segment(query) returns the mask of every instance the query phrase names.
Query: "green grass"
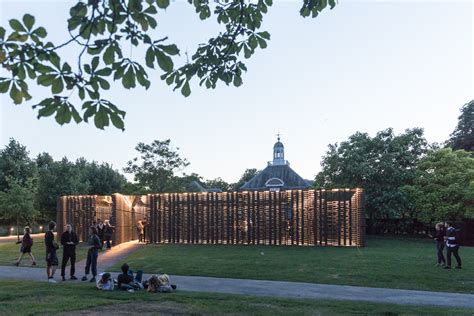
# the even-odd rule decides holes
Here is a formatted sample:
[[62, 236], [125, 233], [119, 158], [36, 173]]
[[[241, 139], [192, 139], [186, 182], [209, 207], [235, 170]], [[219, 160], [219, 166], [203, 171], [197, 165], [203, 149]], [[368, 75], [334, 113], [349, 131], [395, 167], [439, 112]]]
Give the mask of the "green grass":
[[180, 291], [170, 294], [154, 294], [143, 291], [132, 293], [119, 291], [109, 292], [98, 291], [91, 284], [77, 283], [68, 283], [50, 284], [42, 282], [8, 281], [0, 281], [0, 315], [29, 315], [64, 312], [71, 316], [71, 311], [82, 311], [86, 310], [97, 313], [104, 311], [110, 314], [127, 311], [143, 314], [157, 313], [178, 314], [220, 314], [229, 313], [259, 315], [337, 315], [345, 314], [392, 315], [422, 314], [427, 315], [472, 315], [474, 310], [451, 308], [410, 306], [387, 304], [378, 304], [359, 302], [322, 300], [302, 300], [282, 299], [233, 295], [196, 293]]
[[[5, 242], [0, 244], [0, 265], [13, 265], [16, 261], [20, 255], [19, 248], [20, 250], [20, 245], [13, 242]], [[46, 267], [45, 256], [45, 246], [43, 238], [36, 238], [33, 245], [32, 250], [33, 256], [35, 257], [38, 267]], [[76, 262], [86, 258], [88, 248], [86, 244], [80, 243], [76, 248]], [[29, 256], [25, 254], [19, 266], [31, 267], [31, 260]], [[61, 260], [62, 254], [62, 246], [57, 252], [59, 260]]]
[[445, 270], [435, 266], [436, 254], [434, 242], [427, 240], [407, 238], [372, 237], [367, 240], [367, 246], [362, 248], [308, 247], [258, 246], [204, 245], [151, 245], [137, 251], [113, 267], [112, 271], [120, 271], [121, 263], [126, 262], [134, 269], [141, 269], [148, 273], [154, 273], [159, 271], [177, 275], [191, 275], [255, 279], [294, 281], [316, 283], [353, 285], [360, 286], [458, 292], [474, 293], [474, 269], [471, 265], [474, 261], [474, 248], [462, 247], [459, 251], [465, 265], [462, 270]]

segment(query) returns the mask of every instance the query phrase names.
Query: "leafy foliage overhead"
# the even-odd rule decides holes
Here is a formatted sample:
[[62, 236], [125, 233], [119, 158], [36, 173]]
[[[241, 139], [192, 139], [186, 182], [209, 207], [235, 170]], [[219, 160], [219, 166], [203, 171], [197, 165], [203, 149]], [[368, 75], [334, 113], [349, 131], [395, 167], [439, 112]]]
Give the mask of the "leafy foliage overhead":
[[[38, 118], [52, 116], [61, 124], [93, 120], [96, 127], [102, 129], [111, 124], [123, 131], [125, 112], [111, 101], [103, 98], [103, 91], [110, 89], [110, 81], [118, 81], [126, 89], [132, 89], [138, 86], [148, 89], [151, 84], [148, 73], [149, 69], [161, 69], [161, 79], [187, 97], [191, 92], [190, 81], [194, 78], [207, 88], [216, 88], [219, 81], [239, 87], [242, 83], [242, 73], [248, 70], [242, 60], [251, 57], [258, 48], [266, 49], [270, 34], [266, 31], [260, 31], [264, 15], [272, 4], [273, 0], [188, 0], [202, 21], [214, 17], [223, 28], [219, 34], [200, 45], [184, 65], [176, 66], [175, 61], [180, 52], [179, 48], [166, 37], [157, 38], [153, 32], [159, 27], [156, 18], [159, 11], [171, 6], [169, 0], [80, 0], [69, 10], [68, 28], [69, 38], [62, 43], [54, 43], [47, 38], [48, 32], [44, 27], [36, 25], [36, 18], [28, 13], [20, 19], [9, 19], [9, 29], [0, 26], [0, 69], [8, 75], [0, 75], [0, 93], [7, 93], [16, 105], [32, 99], [28, 85], [33, 84], [50, 89], [51, 96], [40, 101], [34, 101], [33, 108], [38, 109]], [[334, 8], [337, 0], [304, 0], [299, 14], [305, 17], [315, 17], [327, 7]], [[60, 49], [71, 45], [78, 46], [77, 60], [73, 63], [63, 60]], [[125, 45], [145, 51], [144, 61], [135, 59], [124, 51]]]

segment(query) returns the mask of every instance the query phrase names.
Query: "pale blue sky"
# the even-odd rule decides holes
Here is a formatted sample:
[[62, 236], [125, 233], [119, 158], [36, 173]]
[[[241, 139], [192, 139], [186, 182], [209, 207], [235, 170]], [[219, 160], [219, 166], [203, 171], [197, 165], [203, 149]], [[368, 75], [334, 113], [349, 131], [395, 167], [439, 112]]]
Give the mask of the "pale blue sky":
[[[207, 178], [221, 177], [228, 181], [236, 181], [246, 168], [263, 168], [271, 158], [275, 134], [280, 130], [290, 165], [304, 178], [312, 179], [320, 169], [320, 161], [329, 143], [341, 142], [358, 130], [372, 134], [391, 126], [398, 133], [407, 128], [423, 127], [429, 142], [444, 142], [456, 124], [460, 106], [473, 99], [473, 3], [469, 1], [367, 1], [341, 0], [334, 10], [325, 12], [317, 19], [304, 19], [297, 15], [301, 1], [276, 1], [264, 20], [264, 28], [273, 35], [267, 49], [259, 51], [247, 63], [248, 71], [244, 76], [244, 85], [239, 88], [219, 86], [215, 91], [194, 87], [192, 95], [186, 99], [158, 80], [160, 72], [154, 72], [152, 86], [147, 92], [143, 89], [127, 90], [117, 87], [105, 96], [127, 111], [125, 133], [108, 127], [104, 132], [86, 124], [59, 126], [50, 118], [36, 119], [36, 114], [27, 103], [16, 107], [6, 96], [0, 96], [0, 148], [12, 137], [25, 144], [33, 155], [46, 151], [56, 159], [66, 156], [73, 159], [83, 156], [90, 160], [106, 161], [119, 170], [135, 155], [134, 147], [137, 143], [171, 138], [173, 143], [192, 164], [184, 172], [195, 172]], [[180, 1], [172, 4], [166, 13], [159, 17], [160, 35], [167, 35], [185, 51], [192, 53], [198, 43], [217, 33], [221, 29], [214, 21], [200, 22], [190, 5]], [[73, 1], [44, 1], [0, 0], [0, 24], [5, 25], [10, 17], [20, 17], [26, 12], [34, 14], [40, 24], [45, 25], [53, 39], [64, 38], [68, 8]], [[48, 90], [31, 88], [36, 100], [48, 95]], [[134, 50], [133, 57], [144, 53]], [[64, 50], [66, 56], [74, 51]]]

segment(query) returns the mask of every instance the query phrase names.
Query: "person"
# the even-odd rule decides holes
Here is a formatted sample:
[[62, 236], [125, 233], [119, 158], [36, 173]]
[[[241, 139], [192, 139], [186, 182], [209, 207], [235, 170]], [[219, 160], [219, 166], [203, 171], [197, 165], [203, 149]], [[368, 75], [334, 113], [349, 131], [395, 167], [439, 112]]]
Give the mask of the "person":
[[96, 285], [97, 289], [105, 291], [112, 291], [114, 288], [114, 282], [112, 278], [111, 279], [111, 274], [106, 272], [107, 273], [103, 273], [99, 276], [101, 276], [97, 281]]
[[141, 285], [143, 272], [139, 269], [134, 277], [133, 271], [129, 269], [129, 265], [125, 262], [121, 267], [122, 274], [119, 274], [117, 280], [118, 285], [117, 285], [119, 289], [124, 290], [132, 291], [136, 290], [143, 289], [143, 285], [142, 284]]
[[137, 231], [139, 238], [139, 242], [144, 242], [144, 227], [142, 219], [141, 221], [140, 219], [137, 223]]
[[457, 266], [456, 267], [457, 269], [461, 269], [461, 259], [458, 252], [459, 250], [458, 230], [456, 230], [453, 226], [451, 222], [446, 222], [446, 227], [447, 227], [445, 239], [446, 239], [447, 255], [447, 264], [445, 268], [446, 269], [451, 269], [451, 257], [453, 254], [457, 262]]
[[70, 271], [70, 280], [78, 280], [75, 276], [76, 247], [79, 242], [77, 235], [72, 229], [72, 225], [67, 223], [66, 227], [66, 231], [63, 232], [61, 236], [61, 243], [63, 246], [63, 254], [61, 268], [61, 272], [62, 280], [65, 281], [65, 269], [69, 259], [71, 264]]
[[26, 226], [25, 226], [24, 230], [24, 234], [22, 240], [18, 242], [17, 243], [17, 244], [21, 243], [20, 250], [20, 255], [15, 264], [18, 267], [23, 257], [26, 252], [28, 254], [32, 261], [32, 266], [36, 265], [36, 262], [31, 250], [31, 249], [33, 245], [33, 240], [30, 235], [31, 229], [30, 231], [30, 227]]
[[165, 274], [160, 274], [158, 275], [152, 275], [146, 282], [146, 287], [148, 292], [157, 293], [155, 292], [169, 293], [174, 291], [177, 287], [176, 285], [170, 283], [169, 275]]
[[111, 249], [111, 241], [114, 230], [114, 227], [111, 225], [109, 220], [105, 220], [104, 223], [104, 237], [106, 244], [106, 249]]
[[85, 270], [85, 274], [82, 278], [82, 281], [87, 281], [89, 273], [92, 269], [92, 277], [89, 282], [96, 282], [97, 270], [97, 266], [98, 252], [101, 247], [101, 242], [97, 234], [97, 228], [92, 225], [89, 229], [90, 234], [88, 240], [89, 248], [87, 253], [87, 257]]
[[436, 234], [434, 238], [436, 242], [437, 256], [437, 266], [445, 265], [446, 263], [445, 258], [443, 252], [445, 244], [445, 239], [444, 241], [445, 234], [445, 230], [444, 223], [441, 222], [436, 224], [435, 228], [436, 230]]
[[48, 282], [53, 283], [57, 283], [54, 279], [54, 275], [58, 264], [58, 259], [56, 251], [59, 247], [55, 240], [54, 231], [56, 224], [53, 220], [48, 223], [48, 230], [45, 234], [46, 257]]
[[101, 249], [103, 248], [104, 238], [104, 224], [101, 219], [98, 219], [97, 229], [98, 231], [98, 235], [101, 241]]

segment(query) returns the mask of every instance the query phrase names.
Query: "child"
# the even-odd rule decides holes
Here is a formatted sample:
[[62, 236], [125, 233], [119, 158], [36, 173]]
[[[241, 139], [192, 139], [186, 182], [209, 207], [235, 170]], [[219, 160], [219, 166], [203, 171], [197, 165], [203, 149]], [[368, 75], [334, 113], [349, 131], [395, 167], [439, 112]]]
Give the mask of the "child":
[[30, 257], [32, 261], [32, 266], [36, 265], [36, 262], [31, 250], [33, 244], [33, 240], [30, 235], [30, 227], [26, 226], [25, 226], [24, 230], [24, 234], [23, 237], [21, 241], [16, 243], [21, 243], [20, 250], [20, 255], [15, 264], [17, 266], [19, 265], [25, 253], [27, 253]]
[[157, 293], [155, 292], [169, 293], [176, 289], [177, 287], [176, 285], [170, 284], [169, 276], [166, 274], [161, 274], [157, 275], [152, 275], [147, 281], [147, 290], [148, 292]]

